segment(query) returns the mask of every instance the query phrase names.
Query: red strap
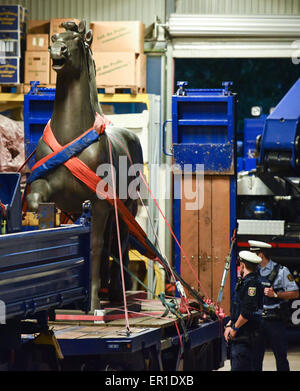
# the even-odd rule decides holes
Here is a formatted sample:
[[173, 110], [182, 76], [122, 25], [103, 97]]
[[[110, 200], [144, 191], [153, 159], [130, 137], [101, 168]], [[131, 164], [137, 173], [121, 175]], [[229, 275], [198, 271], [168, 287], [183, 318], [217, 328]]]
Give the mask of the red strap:
[[[62, 146], [57, 143], [58, 144], [56, 148], [54, 149], [52, 153], [48, 154], [48, 155], [41, 159], [37, 162], [35, 164], [32, 168], [32, 171], [37, 168], [61, 151], [70, 145], [74, 142], [78, 140], [94, 128], [91, 128], [86, 131], [83, 134], [72, 141], [63, 146]], [[50, 121], [49, 121], [44, 130], [43, 136], [43, 140], [49, 145], [46, 141], [47, 138], [48, 140], [49, 135], [47, 134], [51, 133], [53, 136], [50, 125]], [[51, 134], [50, 137], [51, 139]]]
[[43, 140], [50, 146], [46, 140], [51, 140], [53, 147], [55, 144], [55, 148], [52, 148], [53, 152], [41, 159], [32, 167], [32, 172], [36, 168], [40, 166], [54, 156], [59, 152], [67, 147], [73, 143], [84, 137], [87, 133], [94, 129], [96, 130], [98, 134], [102, 134], [105, 130], [106, 126], [111, 123], [107, 118], [96, 113], [96, 118], [94, 123], [92, 127], [87, 130], [82, 134], [70, 142], [63, 146], [58, 143], [52, 132], [50, 124], [51, 119], [48, 122], [44, 130], [43, 135]]
[[6, 208], [4, 204], [0, 201], [0, 206], [3, 211], [4, 216], [6, 216]]

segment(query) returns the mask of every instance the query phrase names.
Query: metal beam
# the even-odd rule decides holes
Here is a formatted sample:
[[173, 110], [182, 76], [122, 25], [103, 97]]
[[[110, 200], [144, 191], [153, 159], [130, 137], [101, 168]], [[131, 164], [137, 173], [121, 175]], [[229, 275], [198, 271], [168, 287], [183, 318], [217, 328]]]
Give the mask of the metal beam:
[[169, 19], [168, 24], [168, 30], [171, 37], [235, 37], [239, 38], [244, 37], [291, 37], [295, 39], [300, 36], [300, 16], [266, 15], [253, 15], [249, 16], [231, 15], [188, 15], [172, 14]]

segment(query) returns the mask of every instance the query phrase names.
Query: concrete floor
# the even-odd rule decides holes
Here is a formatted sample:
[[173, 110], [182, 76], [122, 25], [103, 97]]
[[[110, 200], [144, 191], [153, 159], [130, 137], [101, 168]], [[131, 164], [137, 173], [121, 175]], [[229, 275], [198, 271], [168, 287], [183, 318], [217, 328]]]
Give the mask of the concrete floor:
[[[288, 353], [288, 358], [291, 372], [292, 371], [300, 371], [300, 343], [290, 347]], [[263, 371], [276, 371], [276, 365], [274, 356], [272, 351], [271, 350], [267, 350], [265, 354], [263, 366]], [[230, 361], [226, 359], [224, 367], [219, 369], [219, 371], [230, 371]]]

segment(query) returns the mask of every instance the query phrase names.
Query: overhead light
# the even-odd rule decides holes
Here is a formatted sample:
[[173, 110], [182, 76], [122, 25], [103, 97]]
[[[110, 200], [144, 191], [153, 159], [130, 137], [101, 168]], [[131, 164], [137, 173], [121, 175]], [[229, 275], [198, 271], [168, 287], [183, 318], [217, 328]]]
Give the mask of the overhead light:
[[273, 110], [274, 112], [275, 107], [271, 107], [269, 110], [269, 114], [272, 114]]
[[251, 115], [257, 117], [261, 115], [262, 113], [262, 107], [258, 106], [253, 106], [251, 109]]

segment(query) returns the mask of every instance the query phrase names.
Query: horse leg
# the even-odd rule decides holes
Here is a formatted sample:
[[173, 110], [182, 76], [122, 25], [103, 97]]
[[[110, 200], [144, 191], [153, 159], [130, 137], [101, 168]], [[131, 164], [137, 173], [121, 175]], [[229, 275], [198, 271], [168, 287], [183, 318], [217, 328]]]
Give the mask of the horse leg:
[[38, 211], [38, 207], [41, 202], [48, 202], [50, 199], [51, 189], [48, 181], [44, 179], [38, 179], [31, 184], [30, 188], [30, 192], [27, 196], [27, 200], [28, 210], [34, 212]]
[[[120, 237], [122, 249], [122, 257], [124, 268], [124, 276], [125, 290], [131, 290], [133, 286], [131, 276], [126, 271], [124, 267], [129, 268], [129, 230], [127, 224], [123, 220], [119, 219], [120, 233]], [[122, 290], [121, 269], [120, 265], [115, 262], [113, 262], [110, 269], [110, 276], [109, 293], [110, 301], [123, 301]], [[113, 250], [114, 256], [118, 259], [120, 258], [118, 245], [118, 241], [116, 231], [116, 222], [113, 227]], [[136, 201], [135, 201], [128, 204], [124, 203], [135, 218], [138, 209], [138, 205]]]
[[[123, 257], [123, 262], [125, 266], [125, 267], [129, 269], [129, 261], [130, 263], [129, 254], [129, 247], [128, 242], [127, 240], [127, 245], [124, 252]], [[125, 281], [125, 286], [126, 290], [132, 290], [133, 285], [131, 277], [129, 274], [129, 273], [126, 272], [124, 277]]]
[[91, 310], [98, 309], [100, 306], [99, 294], [100, 286], [100, 273], [102, 257], [104, 245], [104, 241], [105, 231], [109, 215], [109, 209], [102, 200], [99, 202], [94, 204], [92, 208], [92, 265], [91, 288]]
[[[121, 269], [120, 265], [114, 261], [111, 266], [110, 271], [109, 297], [111, 302], [119, 302], [123, 300], [122, 289]], [[120, 235], [122, 256], [123, 266], [128, 268], [129, 261], [128, 246], [129, 234], [127, 225], [120, 219]], [[113, 243], [114, 245], [112, 251], [113, 255], [120, 261], [118, 242], [116, 232], [114, 232], [114, 239]], [[124, 272], [125, 290], [130, 290], [132, 286], [130, 277], [124, 268]], [[114, 226], [114, 230], [116, 230], [116, 226]]]
[[100, 264], [100, 299], [108, 299], [108, 292], [110, 276], [110, 270], [109, 259], [112, 252], [112, 245], [113, 237], [112, 233], [113, 221], [114, 220], [112, 216], [109, 216], [104, 236], [104, 248], [102, 252], [102, 256]]

